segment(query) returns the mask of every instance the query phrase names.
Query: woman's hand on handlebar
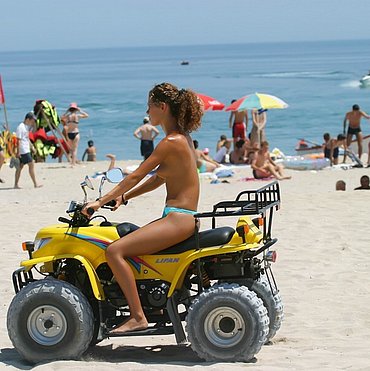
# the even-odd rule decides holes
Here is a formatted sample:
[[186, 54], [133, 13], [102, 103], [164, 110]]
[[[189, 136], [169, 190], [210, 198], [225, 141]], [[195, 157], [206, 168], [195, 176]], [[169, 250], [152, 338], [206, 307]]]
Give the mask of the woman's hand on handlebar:
[[112, 209], [114, 211], [118, 209], [122, 204], [126, 205], [127, 203], [127, 202], [124, 197], [124, 195], [120, 195], [122, 196], [119, 196], [115, 199], [116, 203]]
[[85, 205], [81, 212], [86, 216], [88, 217], [92, 217], [90, 216], [99, 209], [100, 205], [98, 201], [94, 201], [96, 202], [90, 202]]

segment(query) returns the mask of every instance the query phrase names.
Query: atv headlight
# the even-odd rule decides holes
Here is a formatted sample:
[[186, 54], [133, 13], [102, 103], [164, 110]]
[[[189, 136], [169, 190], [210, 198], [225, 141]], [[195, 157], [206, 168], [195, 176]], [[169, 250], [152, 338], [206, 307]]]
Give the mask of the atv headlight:
[[34, 245], [35, 251], [36, 251], [47, 244], [51, 239], [52, 238], [40, 238], [42, 239], [37, 239], [34, 241]]

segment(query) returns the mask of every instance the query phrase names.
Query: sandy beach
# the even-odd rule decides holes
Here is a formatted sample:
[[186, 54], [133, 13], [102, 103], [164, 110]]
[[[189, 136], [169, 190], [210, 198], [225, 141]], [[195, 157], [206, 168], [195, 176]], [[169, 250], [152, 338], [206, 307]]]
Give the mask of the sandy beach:
[[[370, 306], [370, 264], [369, 249], [370, 191], [352, 191], [359, 186], [361, 175], [370, 175], [370, 169], [303, 171], [285, 170], [293, 179], [281, 182], [282, 204], [274, 219], [273, 234], [280, 241], [275, 245], [279, 257], [273, 267], [285, 309], [285, 319], [272, 344], [264, 346], [252, 363], [207, 363], [198, 358], [188, 345], [176, 345], [175, 336], [106, 339], [86, 354], [81, 361], [59, 361], [31, 366], [22, 360], [8, 338], [6, 323], [7, 308], [14, 295], [11, 274], [28, 255], [21, 250], [21, 241], [32, 240], [40, 227], [56, 223], [59, 216], [64, 216], [70, 200], [82, 200], [83, 194], [79, 185], [84, 177], [106, 169], [109, 163], [105, 162], [85, 163], [72, 168], [67, 164], [48, 163], [36, 164], [36, 176], [43, 187], [35, 190], [25, 168], [20, 179], [21, 190], [13, 189], [15, 171], [5, 164], [1, 170], [1, 176], [6, 182], [0, 185], [1, 225], [0, 250], [2, 257], [0, 263], [2, 278], [0, 285], [1, 304], [0, 311], [0, 369], [65, 370], [73, 369], [90, 370], [108, 370], [122, 368], [126, 370], [178, 370], [182, 369], [237, 370], [241, 369], [266, 370], [369, 370], [370, 328], [370, 318], [367, 311]], [[227, 179], [229, 183], [211, 184], [209, 179], [201, 179], [201, 196], [199, 211], [209, 211], [213, 204], [222, 200], [233, 199], [241, 190], [258, 188], [267, 183], [263, 181], [245, 180], [253, 175], [249, 168], [235, 170], [235, 175]], [[163, 208], [165, 190], [161, 188], [151, 193], [144, 195], [114, 213], [103, 211], [109, 218], [116, 221], [128, 221], [142, 225], [160, 216]], [[335, 191], [335, 182], [340, 179], [346, 181], [347, 189], [344, 193]], [[123, 168], [138, 163], [137, 161], [118, 161], [117, 165]], [[220, 224], [235, 226], [233, 219], [223, 219]], [[96, 197], [96, 191], [89, 194], [91, 198]]]

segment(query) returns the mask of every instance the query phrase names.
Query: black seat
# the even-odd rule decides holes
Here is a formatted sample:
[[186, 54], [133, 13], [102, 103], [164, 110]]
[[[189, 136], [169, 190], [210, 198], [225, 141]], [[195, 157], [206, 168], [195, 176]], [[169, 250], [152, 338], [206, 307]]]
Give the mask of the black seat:
[[[199, 233], [199, 244], [200, 248], [204, 248], [213, 246], [222, 245], [228, 243], [231, 239], [236, 230], [230, 227], [220, 227], [213, 229], [207, 230]], [[196, 243], [194, 235], [183, 241], [166, 249], [165, 249], [153, 254], [154, 255], [160, 255], [177, 254], [182, 253], [186, 251], [196, 249]], [[136, 225], [131, 223], [125, 222], [117, 225], [117, 231], [120, 237], [122, 237], [140, 228], [140, 227]]]

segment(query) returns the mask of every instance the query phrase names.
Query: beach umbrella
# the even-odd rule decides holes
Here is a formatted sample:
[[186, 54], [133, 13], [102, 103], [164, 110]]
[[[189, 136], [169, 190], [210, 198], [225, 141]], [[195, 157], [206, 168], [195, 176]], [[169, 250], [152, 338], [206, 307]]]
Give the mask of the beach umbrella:
[[196, 93], [196, 94], [200, 100], [203, 106], [204, 111], [219, 110], [224, 110], [222, 109], [226, 106], [225, 105], [216, 99], [206, 95], [198, 93]]
[[257, 93], [247, 95], [237, 100], [225, 109], [225, 111], [242, 111], [250, 109], [283, 109], [288, 107], [288, 104], [281, 99], [275, 96], [267, 94]]

